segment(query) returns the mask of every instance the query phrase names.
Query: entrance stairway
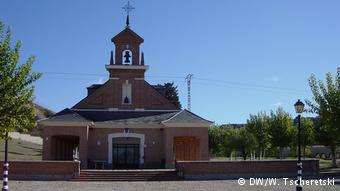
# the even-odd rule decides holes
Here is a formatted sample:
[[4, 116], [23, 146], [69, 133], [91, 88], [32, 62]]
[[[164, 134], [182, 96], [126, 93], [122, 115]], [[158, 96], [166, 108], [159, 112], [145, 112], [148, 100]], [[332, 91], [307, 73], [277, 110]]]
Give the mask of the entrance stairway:
[[148, 170], [150, 169], [146, 169], [144, 170], [82, 170], [81, 169], [80, 176], [72, 178], [71, 181], [177, 181], [182, 180], [181, 178], [177, 176], [176, 171], [175, 169], [156, 169]]

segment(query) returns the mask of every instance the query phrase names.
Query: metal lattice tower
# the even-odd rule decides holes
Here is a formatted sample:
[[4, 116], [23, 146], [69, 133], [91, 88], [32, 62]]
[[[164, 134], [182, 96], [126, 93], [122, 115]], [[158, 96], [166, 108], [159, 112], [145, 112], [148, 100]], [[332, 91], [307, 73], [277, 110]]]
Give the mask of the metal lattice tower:
[[185, 79], [187, 83], [187, 108], [190, 112], [191, 110], [191, 81], [193, 77], [193, 74], [188, 74]]

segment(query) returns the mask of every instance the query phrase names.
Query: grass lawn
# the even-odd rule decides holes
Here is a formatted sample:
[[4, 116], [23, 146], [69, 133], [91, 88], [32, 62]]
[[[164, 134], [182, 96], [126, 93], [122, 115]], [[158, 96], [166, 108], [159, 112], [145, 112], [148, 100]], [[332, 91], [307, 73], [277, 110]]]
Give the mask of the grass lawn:
[[[42, 160], [42, 145], [40, 145], [20, 140], [16, 139], [11, 139], [13, 140], [9, 140], [8, 149], [9, 153], [8, 158], [10, 160]], [[4, 161], [4, 140], [0, 140], [0, 161]]]
[[[340, 167], [336, 168], [332, 168], [331, 163], [332, 161], [331, 160], [319, 159], [319, 164], [320, 170], [326, 170], [324, 169], [335, 170], [340, 171]], [[337, 163], [340, 164], [340, 159], [337, 159]]]

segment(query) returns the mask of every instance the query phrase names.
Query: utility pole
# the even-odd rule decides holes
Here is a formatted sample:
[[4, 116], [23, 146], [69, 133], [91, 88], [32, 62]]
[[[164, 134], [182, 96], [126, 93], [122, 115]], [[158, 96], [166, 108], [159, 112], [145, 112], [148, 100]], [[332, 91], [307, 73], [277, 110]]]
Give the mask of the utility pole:
[[193, 77], [193, 74], [188, 74], [185, 79], [187, 83], [187, 108], [190, 112], [191, 110], [191, 81]]
[[2, 191], [8, 191], [8, 171], [9, 167], [8, 158], [8, 131], [6, 131], [5, 138], [5, 158], [3, 164], [3, 184]]

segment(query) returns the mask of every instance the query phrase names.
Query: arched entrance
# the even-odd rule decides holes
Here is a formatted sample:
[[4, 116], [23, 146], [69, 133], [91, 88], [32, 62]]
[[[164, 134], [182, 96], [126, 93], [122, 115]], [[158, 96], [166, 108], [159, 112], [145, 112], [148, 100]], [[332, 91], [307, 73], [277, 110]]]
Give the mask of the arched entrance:
[[145, 138], [143, 134], [129, 133], [116, 133], [108, 135], [108, 164], [114, 168], [139, 168], [140, 165], [144, 163], [144, 150]]

